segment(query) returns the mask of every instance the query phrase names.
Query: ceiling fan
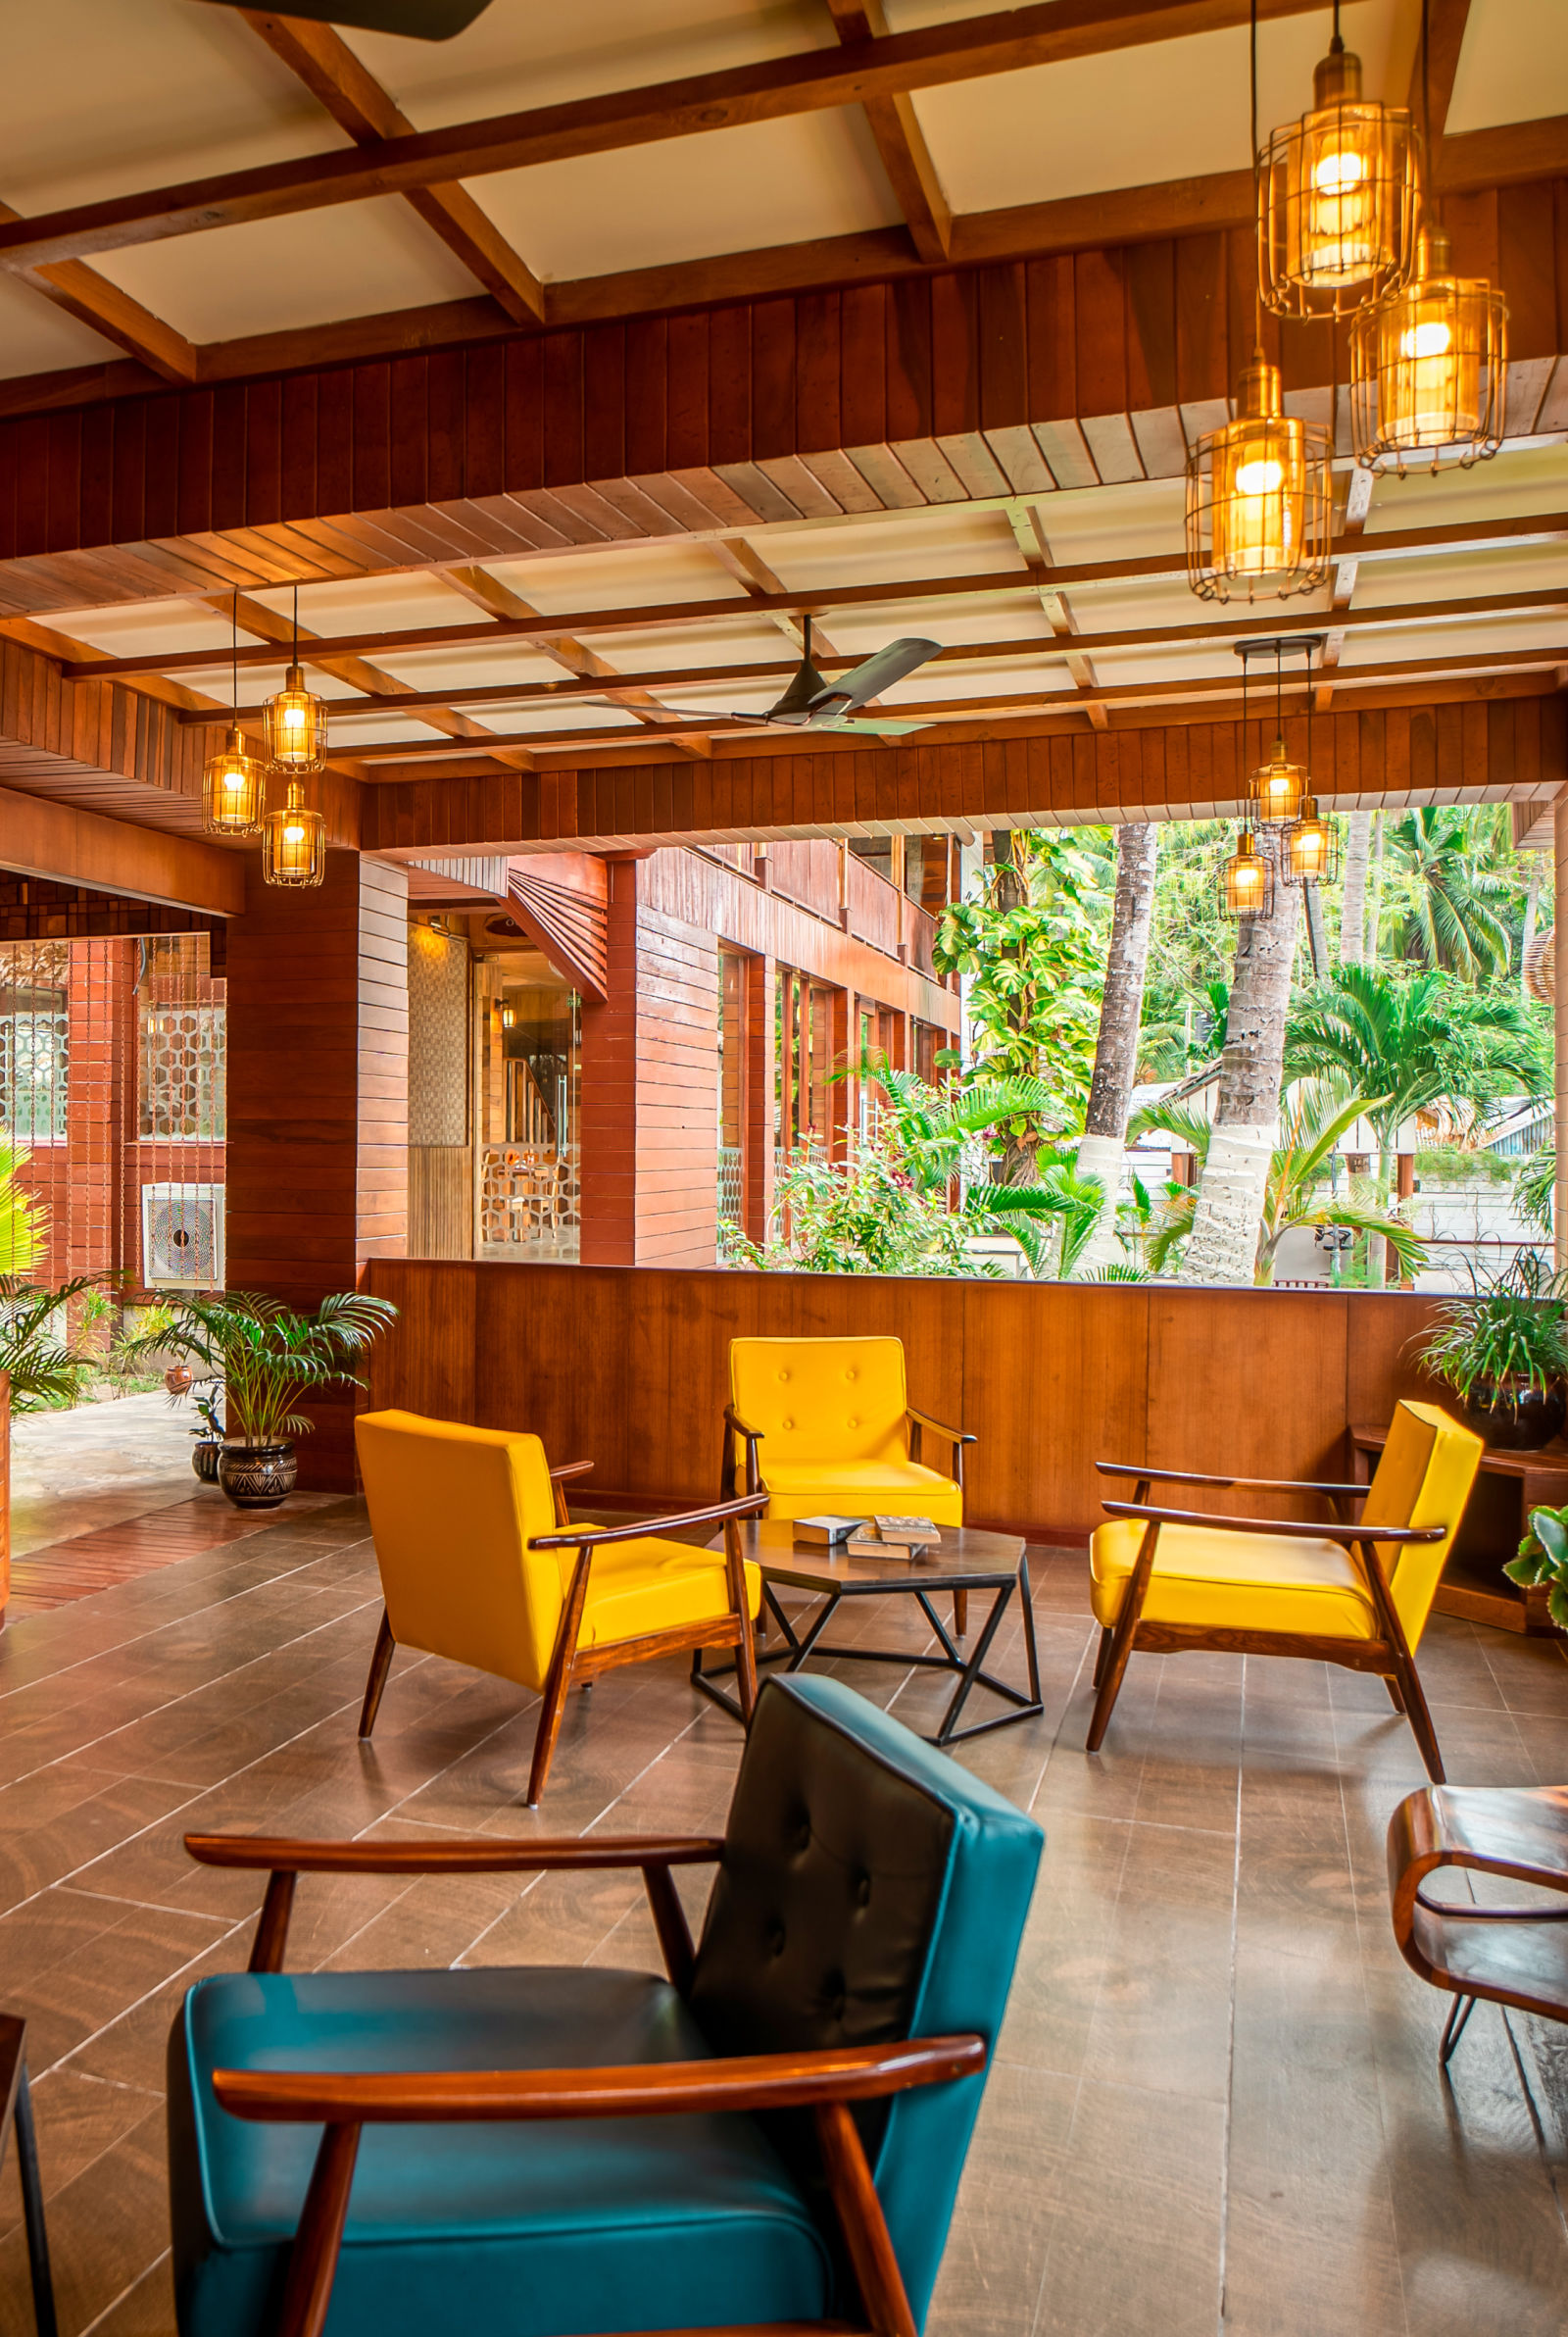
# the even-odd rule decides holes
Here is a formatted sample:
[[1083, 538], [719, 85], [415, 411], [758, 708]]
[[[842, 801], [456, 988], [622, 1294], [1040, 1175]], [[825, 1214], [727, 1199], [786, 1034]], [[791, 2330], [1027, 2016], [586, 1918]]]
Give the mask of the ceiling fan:
[[[811, 619], [803, 618], [803, 657], [799, 668], [781, 698], [762, 714], [733, 711], [724, 719], [775, 727], [897, 736], [930, 726], [926, 721], [894, 720], [859, 713], [873, 699], [940, 652], [940, 643], [911, 635], [894, 641], [833, 682], [827, 681], [812, 663], [810, 651]], [[700, 710], [670, 709], [694, 717]]]
[[[289, 14], [306, 19], [434, 41], [448, 39], [466, 28], [490, 4], [490, 0], [289, 0]], [[246, 6], [249, 0], [214, 0], [218, 5]]]

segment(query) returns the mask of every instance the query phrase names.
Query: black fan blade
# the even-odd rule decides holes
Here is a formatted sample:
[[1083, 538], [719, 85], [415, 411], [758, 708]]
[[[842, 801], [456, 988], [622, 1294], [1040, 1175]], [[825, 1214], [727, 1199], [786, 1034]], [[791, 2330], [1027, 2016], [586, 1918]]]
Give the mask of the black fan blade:
[[933, 640], [910, 636], [898, 639], [824, 688], [811, 704], [810, 713], [834, 716], [866, 704], [937, 654], [941, 645]]
[[[490, 0], [289, 0], [288, 13], [299, 18], [432, 41], [448, 40], [466, 28], [490, 4]], [[249, 0], [211, 0], [215, 5], [249, 6]]]

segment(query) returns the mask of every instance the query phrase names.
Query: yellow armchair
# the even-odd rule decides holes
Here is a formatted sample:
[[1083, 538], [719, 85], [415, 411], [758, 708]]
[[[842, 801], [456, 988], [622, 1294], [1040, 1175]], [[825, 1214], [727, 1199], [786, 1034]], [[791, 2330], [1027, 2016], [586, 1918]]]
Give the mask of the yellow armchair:
[[[355, 1435], [385, 1601], [360, 1722], [362, 1740], [371, 1735], [396, 1645], [408, 1645], [512, 1681], [543, 1698], [527, 1793], [530, 1808], [542, 1797], [569, 1686], [614, 1666], [684, 1649], [735, 1647], [742, 1711], [749, 1721], [756, 1689], [754, 1626], [760, 1596], [760, 1574], [741, 1554], [736, 1520], [760, 1513], [763, 1498], [754, 1494], [682, 1516], [599, 1528], [571, 1524], [563, 1487], [593, 1465], [576, 1462], [552, 1470], [536, 1435], [482, 1429], [392, 1411], [361, 1416]], [[672, 1529], [710, 1521], [724, 1524], [723, 1554], [661, 1537]]]
[[[724, 1417], [720, 1498], [733, 1498], [742, 1448], [745, 1491], [766, 1495], [765, 1518], [781, 1521], [824, 1512], [858, 1516], [893, 1513], [925, 1516], [938, 1525], [963, 1523], [963, 1455], [976, 1439], [908, 1406], [903, 1341], [889, 1335], [846, 1338], [736, 1338], [729, 1345], [730, 1400]], [[945, 1469], [927, 1465], [924, 1444], [928, 1436], [947, 1446]], [[954, 1596], [957, 1629], [965, 1629], [966, 1593]]]
[[[1102, 1631], [1087, 1750], [1100, 1750], [1132, 1651], [1222, 1650], [1325, 1661], [1383, 1676], [1396, 1710], [1408, 1717], [1430, 1777], [1444, 1782], [1441, 1753], [1413, 1659], [1484, 1452], [1481, 1439], [1435, 1406], [1400, 1402], [1370, 1486], [1230, 1477], [1100, 1463], [1101, 1473], [1136, 1479], [1133, 1502], [1105, 1501], [1108, 1522], [1095, 1530], [1091, 1544], [1091, 1599]], [[1247, 1487], [1313, 1493], [1326, 1499], [1336, 1515], [1326, 1522], [1234, 1519], [1149, 1505], [1153, 1482], [1213, 1488]], [[1359, 1522], [1347, 1521], [1345, 1505], [1364, 1502]]]

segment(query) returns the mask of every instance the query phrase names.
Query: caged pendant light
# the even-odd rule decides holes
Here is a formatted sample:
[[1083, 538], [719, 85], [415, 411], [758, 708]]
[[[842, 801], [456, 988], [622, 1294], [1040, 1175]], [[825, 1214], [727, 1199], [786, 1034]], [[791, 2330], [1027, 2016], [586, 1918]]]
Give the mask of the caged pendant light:
[[303, 888], [321, 885], [325, 872], [325, 823], [322, 815], [306, 807], [300, 782], [290, 779], [284, 808], [268, 814], [263, 826], [263, 877], [271, 886]]
[[[1198, 439], [1188, 454], [1186, 530], [1189, 583], [1198, 597], [1218, 601], [1282, 599], [1317, 589], [1327, 576], [1331, 511], [1331, 450], [1328, 428], [1283, 413], [1280, 369], [1266, 361], [1261, 346], [1261, 297], [1259, 293], [1257, 346], [1239, 382], [1235, 418]], [[1256, 180], [1256, 10], [1253, 2], [1251, 47], [1251, 118]]]
[[1305, 653], [1309, 675], [1312, 651], [1321, 644], [1322, 635], [1304, 634], [1273, 637], [1237, 644], [1236, 654], [1244, 661], [1244, 740], [1246, 733], [1247, 685], [1252, 660], [1273, 658], [1276, 680], [1276, 738], [1270, 758], [1253, 769], [1249, 779], [1252, 821], [1268, 827], [1289, 826], [1298, 819], [1311, 781], [1306, 768], [1290, 760], [1285, 748], [1283, 714], [1283, 664], [1286, 656]]
[[1303, 787], [1298, 817], [1284, 833], [1281, 873], [1286, 882], [1296, 885], [1331, 882], [1339, 878], [1341, 862], [1339, 830], [1334, 821], [1321, 813], [1312, 786], [1312, 714], [1311, 666], [1313, 655], [1323, 648], [1326, 636], [1314, 634], [1298, 637], [1306, 656], [1306, 765], [1301, 774]]
[[327, 739], [327, 714], [325, 702], [307, 688], [298, 659], [298, 588], [295, 584], [293, 606], [293, 644], [283, 689], [265, 702], [264, 713], [265, 737], [270, 762], [274, 769], [288, 777], [313, 774], [324, 770]]
[[1245, 824], [1239, 832], [1235, 849], [1221, 865], [1218, 873], [1219, 906], [1231, 918], [1271, 916], [1274, 902], [1274, 871], [1271, 858], [1253, 831]]
[[[245, 838], [260, 832], [265, 804], [265, 765], [248, 752], [245, 735], [237, 719], [232, 722], [225, 746], [207, 760], [204, 771], [204, 824], [208, 833]], [[237, 662], [237, 618], [238, 592], [236, 588], [231, 641], [234, 707], [238, 706]]]
[[[1437, 217], [1423, 222], [1413, 278], [1366, 307], [1353, 321], [1350, 336], [1350, 399], [1352, 439], [1357, 462], [1369, 469], [1403, 475], [1407, 469], [1467, 468], [1497, 453], [1505, 427], [1506, 304], [1487, 279], [1460, 276], [1453, 272], [1450, 242]], [[1422, 0], [1422, 112], [1429, 114], [1429, 0]]]
[[1344, 48], [1336, 0], [1331, 50], [1315, 69], [1313, 106], [1296, 123], [1273, 131], [1257, 161], [1259, 279], [1262, 301], [1273, 313], [1298, 319], [1338, 318], [1408, 279], [1415, 266], [1420, 195], [1420, 145], [1408, 111], [1363, 97], [1361, 60]]

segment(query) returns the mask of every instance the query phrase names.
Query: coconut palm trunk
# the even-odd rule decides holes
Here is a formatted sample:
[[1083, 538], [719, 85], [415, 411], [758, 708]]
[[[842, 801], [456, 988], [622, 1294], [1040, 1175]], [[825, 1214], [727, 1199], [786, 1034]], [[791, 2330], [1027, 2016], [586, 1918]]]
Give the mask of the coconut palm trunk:
[[1299, 910], [1299, 887], [1277, 881], [1269, 916], [1241, 920], [1214, 1122], [1197, 1200], [1193, 1227], [1181, 1268], [1181, 1280], [1198, 1283], [1252, 1283], [1268, 1174], [1277, 1136], [1286, 1024]]
[[1117, 838], [1117, 879], [1094, 1070], [1077, 1168], [1080, 1175], [1092, 1175], [1102, 1183], [1106, 1199], [1079, 1264], [1084, 1274], [1118, 1262], [1121, 1255], [1115, 1235], [1117, 1201], [1137, 1055], [1154, 892], [1157, 832], [1152, 822], [1121, 825]]
[[1367, 881], [1371, 852], [1373, 813], [1362, 811], [1348, 816], [1341, 918], [1340, 962], [1347, 965], [1363, 963]]

